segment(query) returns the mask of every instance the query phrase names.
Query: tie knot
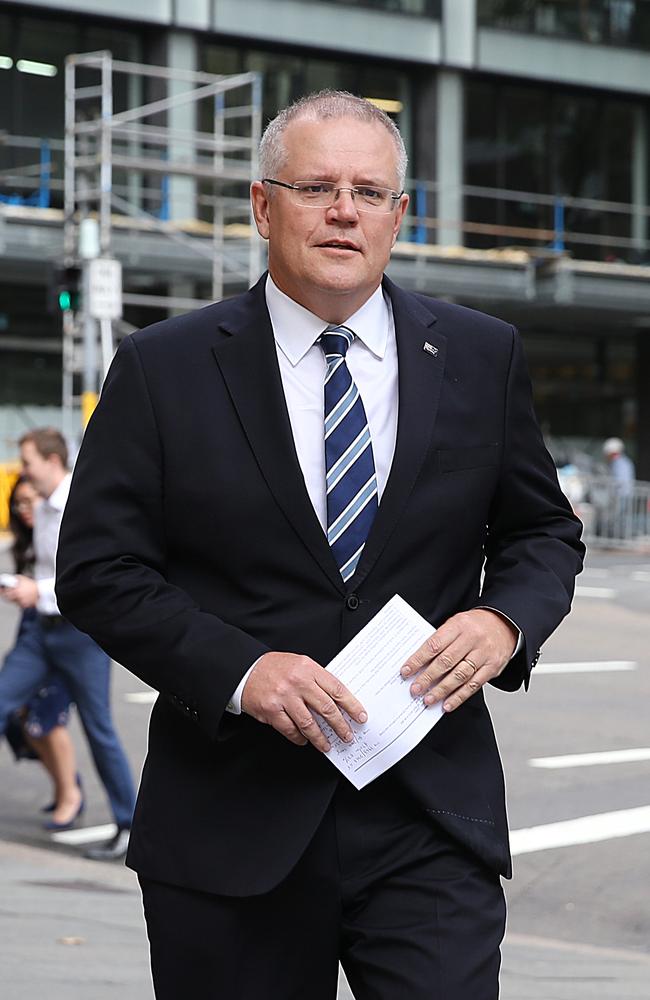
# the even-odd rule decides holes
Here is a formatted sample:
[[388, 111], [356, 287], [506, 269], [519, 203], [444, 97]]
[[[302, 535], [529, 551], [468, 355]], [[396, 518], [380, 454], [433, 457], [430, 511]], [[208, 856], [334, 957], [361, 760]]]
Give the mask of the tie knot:
[[354, 339], [355, 335], [350, 329], [344, 326], [330, 325], [323, 331], [319, 339], [327, 360], [333, 357], [345, 357], [347, 351]]

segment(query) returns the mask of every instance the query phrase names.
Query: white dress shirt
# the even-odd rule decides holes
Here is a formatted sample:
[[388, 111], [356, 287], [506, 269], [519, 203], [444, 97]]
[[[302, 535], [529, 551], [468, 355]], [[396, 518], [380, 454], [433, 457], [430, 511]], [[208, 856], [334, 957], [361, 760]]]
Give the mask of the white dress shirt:
[[[324, 384], [327, 366], [322, 347], [316, 342], [328, 324], [280, 291], [269, 276], [266, 285], [266, 299], [274, 334], [282, 383], [298, 458], [309, 496], [323, 530], [327, 529], [325, 452], [324, 443]], [[344, 321], [356, 336], [346, 355], [346, 362], [362, 398], [370, 431], [380, 500], [388, 478], [395, 450], [398, 410], [398, 361], [392, 308], [380, 286], [360, 309]]]
[[44, 499], [34, 507], [34, 520], [33, 537], [35, 557], [35, 565], [34, 576], [38, 590], [37, 610], [42, 614], [53, 615], [59, 614], [54, 590], [55, 578], [55, 564], [59, 532], [64, 508], [70, 491], [71, 475], [69, 472], [49, 497]]

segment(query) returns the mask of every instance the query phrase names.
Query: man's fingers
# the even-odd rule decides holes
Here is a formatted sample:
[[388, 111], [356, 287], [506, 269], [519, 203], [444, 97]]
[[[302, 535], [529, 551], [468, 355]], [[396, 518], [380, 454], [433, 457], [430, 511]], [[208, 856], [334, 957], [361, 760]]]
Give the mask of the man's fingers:
[[308, 740], [294, 723], [286, 711], [282, 710], [277, 716], [274, 722], [273, 727], [290, 741], [299, 746], [305, 746]]
[[419, 672], [433, 660], [442, 656], [447, 650], [449, 646], [457, 640], [460, 634], [460, 628], [450, 620], [429, 636], [419, 648], [404, 664], [401, 669], [401, 675], [406, 678]]
[[309, 742], [318, 750], [325, 753], [330, 750], [330, 743], [307, 705], [298, 698], [287, 704], [286, 711], [296, 728], [304, 739]]
[[444, 680], [451, 690], [462, 684], [470, 679], [483, 662], [483, 658], [478, 650], [469, 648], [466, 642], [459, 640], [445, 649], [441, 654], [415, 677], [410, 689], [415, 696], [427, 692], [435, 685]]
[[313, 689], [304, 696], [304, 702], [298, 699], [287, 705], [287, 710], [300, 732], [318, 749], [323, 752], [328, 752], [331, 744], [323, 732], [312, 712], [321, 718], [326, 725], [330, 727], [339, 738], [346, 742], [352, 742], [354, 734], [350, 724], [343, 712], [361, 723], [367, 720], [367, 715], [361, 704], [337, 678], [324, 672], [317, 676]]
[[441, 691], [434, 691], [425, 697], [425, 702], [430, 703], [443, 699], [443, 710], [448, 713], [459, 707], [473, 695], [486, 683], [491, 679], [493, 673], [488, 667], [477, 670], [467, 682], [451, 692], [448, 696]]
[[242, 693], [242, 709], [259, 721], [270, 725], [296, 744], [310, 743], [321, 752], [329, 752], [330, 744], [317, 717], [342, 740], [351, 743], [353, 736], [349, 718], [362, 724], [368, 719], [363, 707], [342, 682], [308, 657], [285, 653], [269, 652], [261, 657], [248, 677]]
[[319, 677], [319, 684], [339, 707], [345, 710], [352, 719], [362, 724], [367, 721], [367, 714], [362, 704], [345, 686], [341, 681], [326, 671]]

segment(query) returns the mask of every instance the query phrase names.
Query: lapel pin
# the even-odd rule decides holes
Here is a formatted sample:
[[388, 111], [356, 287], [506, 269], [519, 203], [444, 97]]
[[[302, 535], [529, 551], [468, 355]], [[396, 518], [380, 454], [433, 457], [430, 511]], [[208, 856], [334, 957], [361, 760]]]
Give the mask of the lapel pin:
[[437, 356], [438, 352], [438, 348], [426, 341], [423, 346], [423, 350], [433, 356]]

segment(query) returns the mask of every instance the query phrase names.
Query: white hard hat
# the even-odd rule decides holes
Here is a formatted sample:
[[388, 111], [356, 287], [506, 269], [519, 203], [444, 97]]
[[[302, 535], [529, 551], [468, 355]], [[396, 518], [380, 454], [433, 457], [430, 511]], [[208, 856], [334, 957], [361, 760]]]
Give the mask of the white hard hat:
[[604, 442], [602, 450], [605, 456], [609, 456], [620, 453], [623, 453], [625, 449], [623, 441], [619, 438], [611, 437]]

